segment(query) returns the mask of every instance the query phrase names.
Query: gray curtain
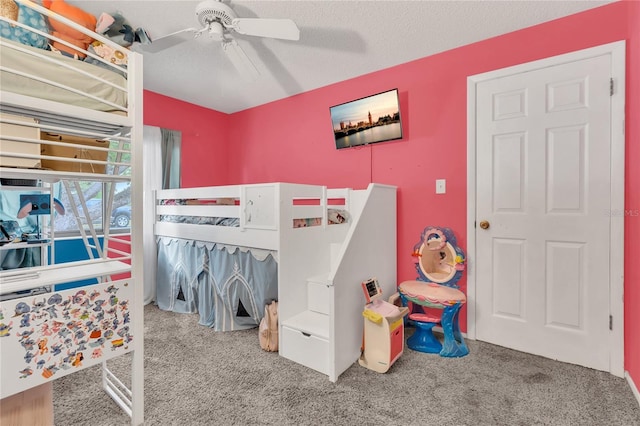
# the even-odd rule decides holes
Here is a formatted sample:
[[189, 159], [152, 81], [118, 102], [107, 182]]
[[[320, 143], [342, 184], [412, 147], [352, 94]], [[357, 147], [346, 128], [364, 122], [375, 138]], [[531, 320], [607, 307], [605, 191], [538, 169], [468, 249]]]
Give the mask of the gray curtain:
[[42, 265], [41, 253], [42, 251], [40, 247], [26, 247], [28, 248], [23, 248], [0, 251], [0, 270], [6, 270], [38, 266]]
[[162, 132], [159, 127], [149, 126], [145, 125], [143, 129], [143, 151], [144, 165], [143, 170], [144, 174], [143, 179], [143, 255], [145, 268], [144, 279], [144, 303], [147, 304], [155, 300], [156, 296], [156, 244], [154, 231], [155, 215], [155, 191], [161, 189], [163, 172], [158, 165], [162, 163], [161, 149], [162, 143]]
[[160, 309], [182, 313], [199, 313], [199, 324], [212, 328], [216, 331], [232, 331], [258, 327], [260, 321], [264, 314], [265, 305], [278, 298], [277, 274], [277, 263], [271, 253], [261, 260], [255, 257], [251, 252], [232, 247], [221, 248], [214, 244], [210, 246], [191, 240], [186, 240], [160, 236], [158, 241], [157, 286], [157, 304]]
[[181, 132], [179, 131], [172, 130], [161, 128], [161, 147], [162, 169], [162, 189], [179, 188], [180, 186], [180, 165], [181, 161], [180, 157], [181, 147]]

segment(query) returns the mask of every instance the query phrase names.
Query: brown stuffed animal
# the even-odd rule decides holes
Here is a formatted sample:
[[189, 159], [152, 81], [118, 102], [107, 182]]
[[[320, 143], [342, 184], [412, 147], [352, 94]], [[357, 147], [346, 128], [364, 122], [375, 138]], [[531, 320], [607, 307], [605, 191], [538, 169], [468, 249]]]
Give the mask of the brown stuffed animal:
[[18, 14], [19, 10], [17, 5], [14, 0], [0, 0], [0, 16], [8, 18], [14, 21], [18, 21]]

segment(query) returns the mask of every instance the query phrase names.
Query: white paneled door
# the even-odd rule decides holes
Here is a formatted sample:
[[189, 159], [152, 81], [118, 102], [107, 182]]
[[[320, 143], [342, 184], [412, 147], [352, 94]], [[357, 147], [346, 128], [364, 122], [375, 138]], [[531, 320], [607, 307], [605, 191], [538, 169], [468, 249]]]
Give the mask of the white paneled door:
[[608, 371], [610, 367], [610, 295], [611, 147], [611, 55], [603, 55], [482, 81], [477, 84], [476, 113], [476, 245], [475, 322], [477, 339], [554, 359]]

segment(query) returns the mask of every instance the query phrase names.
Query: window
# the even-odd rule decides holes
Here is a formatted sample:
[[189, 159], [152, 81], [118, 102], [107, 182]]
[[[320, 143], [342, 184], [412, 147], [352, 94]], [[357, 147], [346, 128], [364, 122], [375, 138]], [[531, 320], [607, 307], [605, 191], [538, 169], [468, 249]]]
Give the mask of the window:
[[[120, 182], [82, 181], [66, 181], [55, 184], [54, 194], [66, 208], [66, 215], [56, 215], [54, 225], [56, 234], [60, 236], [70, 236], [79, 235], [79, 221], [85, 231], [89, 233], [92, 226], [96, 233], [102, 233], [106, 226], [110, 226], [110, 233], [126, 233], [130, 231], [131, 214], [130, 216], [131, 182], [128, 180]], [[108, 175], [130, 176], [130, 156], [128, 142], [121, 142], [123, 150], [118, 150], [118, 141], [112, 141], [108, 158], [109, 164], [106, 171]], [[120, 171], [114, 173], [117, 166]], [[84, 199], [86, 210], [82, 205]], [[112, 163], [119, 162], [119, 166]]]
[[[54, 225], [56, 234], [62, 236], [70, 236], [79, 234], [78, 221], [82, 224], [84, 230], [89, 232], [92, 225], [96, 232], [102, 233], [106, 225], [111, 225], [111, 233], [130, 232], [130, 182], [119, 182], [115, 183], [105, 182], [79, 181], [66, 184], [68, 191], [64, 189], [65, 185], [58, 183], [59, 187], [55, 190], [60, 201], [66, 210], [66, 215], [56, 215]], [[113, 201], [109, 203], [110, 190], [113, 185]], [[86, 210], [82, 205], [81, 199], [85, 200]], [[77, 210], [77, 217], [73, 207], [74, 203]]]

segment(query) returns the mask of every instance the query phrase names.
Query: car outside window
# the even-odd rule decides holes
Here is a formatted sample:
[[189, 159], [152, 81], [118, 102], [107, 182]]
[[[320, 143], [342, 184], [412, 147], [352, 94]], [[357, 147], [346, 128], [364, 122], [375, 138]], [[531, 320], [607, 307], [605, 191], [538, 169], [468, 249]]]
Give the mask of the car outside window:
[[[89, 222], [93, 225], [94, 230], [99, 233], [103, 232], [106, 225], [110, 225], [113, 233], [130, 232], [130, 183], [115, 183], [114, 195], [112, 204], [112, 215], [106, 216], [108, 199], [111, 183], [82, 181], [75, 185], [69, 185], [70, 193], [62, 188], [58, 192], [58, 198], [65, 207], [66, 213], [62, 215], [56, 214], [54, 223], [56, 235], [65, 236], [80, 235], [78, 221], [82, 224], [85, 231], [89, 232], [90, 227]], [[82, 205], [82, 197], [85, 201], [86, 212]], [[77, 217], [73, 208], [74, 202], [77, 209]]]

